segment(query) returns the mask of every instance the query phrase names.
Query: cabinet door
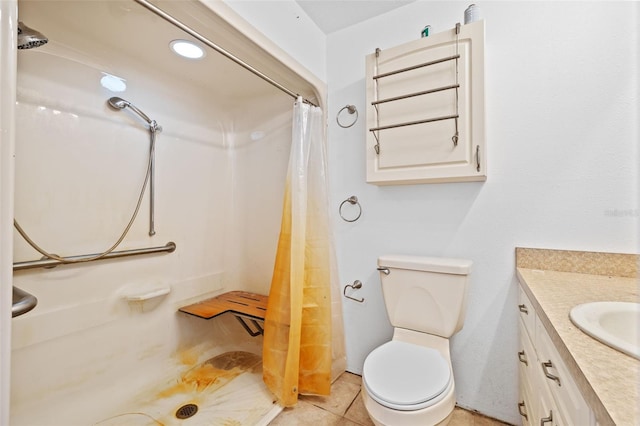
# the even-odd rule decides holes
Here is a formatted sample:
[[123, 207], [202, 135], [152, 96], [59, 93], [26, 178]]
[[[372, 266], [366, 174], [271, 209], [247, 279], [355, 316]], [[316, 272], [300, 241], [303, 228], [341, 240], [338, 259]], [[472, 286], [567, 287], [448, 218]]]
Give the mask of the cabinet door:
[[532, 424], [543, 426], [573, 426], [570, 424], [565, 423], [561, 416], [560, 412], [551, 394], [548, 390], [540, 392], [540, 408], [538, 418], [533, 420]]
[[458, 34], [455, 28], [394, 47], [376, 51], [366, 57], [367, 107], [367, 182], [382, 185], [486, 180], [485, 106], [484, 99], [484, 20], [461, 26]]
[[536, 326], [536, 347], [538, 355], [541, 376], [551, 390], [560, 413], [566, 420], [568, 424], [588, 426], [594, 424], [594, 420], [591, 410], [582, 396], [567, 368], [553, 344], [542, 323], [539, 320]]

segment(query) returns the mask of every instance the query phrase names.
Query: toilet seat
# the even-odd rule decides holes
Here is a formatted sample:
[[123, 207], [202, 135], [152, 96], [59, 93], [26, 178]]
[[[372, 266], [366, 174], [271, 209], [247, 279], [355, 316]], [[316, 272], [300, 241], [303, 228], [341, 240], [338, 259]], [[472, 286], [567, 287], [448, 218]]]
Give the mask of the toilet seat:
[[428, 407], [440, 401], [452, 385], [453, 381], [449, 364], [437, 350], [400, 341], [390, 341], [375, 349], [366, 358], [363, 369], [363, 384], [371, 398], [380, 404], [392, 409], [404, 411], [417, 410]]

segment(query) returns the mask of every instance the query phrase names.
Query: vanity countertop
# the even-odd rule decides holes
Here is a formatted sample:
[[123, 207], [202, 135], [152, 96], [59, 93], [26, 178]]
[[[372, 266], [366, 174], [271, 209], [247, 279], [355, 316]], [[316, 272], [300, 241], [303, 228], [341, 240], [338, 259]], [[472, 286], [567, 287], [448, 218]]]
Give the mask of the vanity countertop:
[[569, 312], [575, 305], [597, 301], [616, 301], [639, 302], [639, 279], [612, 276], [517, 267], [517, 274], [523, 289], [531, 301], [540, 319], [588, 404], [594, 412], [599, 426], [610, 425], [640, 425], [640, 361], [607, 346], [586, 335], [570, 321]]

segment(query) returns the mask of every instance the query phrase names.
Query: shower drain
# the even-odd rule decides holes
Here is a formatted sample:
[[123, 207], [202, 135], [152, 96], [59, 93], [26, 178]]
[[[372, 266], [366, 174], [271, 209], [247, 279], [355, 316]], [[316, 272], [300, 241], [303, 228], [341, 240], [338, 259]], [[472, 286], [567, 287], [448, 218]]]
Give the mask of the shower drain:
[[182, 406], [177, 410], [175, 414], [176, 418], [181, 419], [185, 419], [189, 418], [193, 416], [197, 413], [198, 409], [198, 406], [194, 404], [187, 404]]

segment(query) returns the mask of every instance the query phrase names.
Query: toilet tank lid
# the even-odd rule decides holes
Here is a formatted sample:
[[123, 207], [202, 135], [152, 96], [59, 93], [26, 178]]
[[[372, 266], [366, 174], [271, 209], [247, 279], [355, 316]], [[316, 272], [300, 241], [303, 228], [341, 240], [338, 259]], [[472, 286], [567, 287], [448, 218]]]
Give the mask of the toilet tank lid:
[[463, 259], [432, 257], [405, 255], [386, 255], [378, 257], [378, 266], [383, 267], [405, 269], [441, 273], [464, 275], [469, 274], [473, 262], [469, 260]]

